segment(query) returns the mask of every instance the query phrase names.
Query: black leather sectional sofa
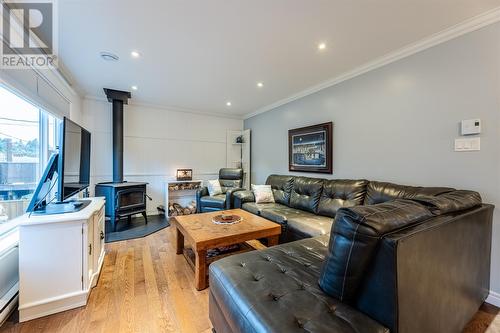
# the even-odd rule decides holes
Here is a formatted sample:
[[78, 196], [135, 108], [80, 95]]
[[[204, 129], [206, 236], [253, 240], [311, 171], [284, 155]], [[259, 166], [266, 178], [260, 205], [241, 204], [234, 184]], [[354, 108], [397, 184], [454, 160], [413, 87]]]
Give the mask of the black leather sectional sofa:
[[271, 175], [266, 182], [272, 186], [276, 204], [254, 204], [252, 192], [242, 191], [234, 193], [234, 205], [269, 219], [282, 225], [284, 244], [267, 249], [228, 257], [210, 265], [210, 293], [209, 310], [212, 323], [217, 333], [245, 332], [460, 332], [489, 293], [491, 234], [493, 205], [482, 204], [478, 193], [439, 187], [415, 187], [363, 180], [329, 180], [313, 178]]

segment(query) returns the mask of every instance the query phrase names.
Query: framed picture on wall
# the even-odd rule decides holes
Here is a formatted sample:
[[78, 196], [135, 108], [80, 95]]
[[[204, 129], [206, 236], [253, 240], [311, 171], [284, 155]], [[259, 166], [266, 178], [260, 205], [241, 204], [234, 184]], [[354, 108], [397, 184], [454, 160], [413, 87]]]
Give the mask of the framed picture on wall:
[[288, 130], [289, 144], [289, 171], [324, 173], [332, 174], [332, 135], [333, 123], [330, 122], [301, 128]]

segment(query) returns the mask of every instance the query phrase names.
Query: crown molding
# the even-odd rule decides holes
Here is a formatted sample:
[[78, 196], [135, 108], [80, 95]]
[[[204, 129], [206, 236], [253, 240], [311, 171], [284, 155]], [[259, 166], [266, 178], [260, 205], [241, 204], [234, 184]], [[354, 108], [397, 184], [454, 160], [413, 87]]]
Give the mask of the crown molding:
[[[183, 113], [187, 113], [204, 116], [218, 117], [221, 118], [227, 118], [239, 120], [243, 120], [243, 115], [227, 114], [223, 113], [207, 112], [195, 110], [192, 109], [173, 106], [162, 105], [146, 103], [136, 102], [130, 100], [128, 104], [130, 106], [143, 107], [170, 111]], [[92, 100], [97, 101], [109, 103], [105, 97], [90, 95], [85, 95], [84, 99]]]
[[453, 39], [468, 33], [482, 28], [500, 21], [500, 6], [491, 10], [466, 20], [439, 32], [431, 35], [421, 40], [389, 53], [364, 64], [352, 70], [339, 75], [312, 87], [306, 89], [288, 97], [258, 109], [253, 112], [244, 115], [243, 118], [247, 119], [274, 109], [278, 107], [320, 91], [384, 66]]

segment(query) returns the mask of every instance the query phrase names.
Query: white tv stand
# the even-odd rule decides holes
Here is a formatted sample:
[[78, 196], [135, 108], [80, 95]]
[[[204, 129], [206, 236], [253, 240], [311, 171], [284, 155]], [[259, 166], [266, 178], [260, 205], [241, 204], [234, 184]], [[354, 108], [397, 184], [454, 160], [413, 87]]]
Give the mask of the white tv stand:
[[105, 224], [104, 207], [105, 202], [104, 198], [91, 198], [91, 203], [79, 212], [50, 215], [32, 215], [26, 214], [19, 218], [19, 320], [22, 322], [85, 305], [91, 290], [97, 283], [104, 257], [104, 228]]

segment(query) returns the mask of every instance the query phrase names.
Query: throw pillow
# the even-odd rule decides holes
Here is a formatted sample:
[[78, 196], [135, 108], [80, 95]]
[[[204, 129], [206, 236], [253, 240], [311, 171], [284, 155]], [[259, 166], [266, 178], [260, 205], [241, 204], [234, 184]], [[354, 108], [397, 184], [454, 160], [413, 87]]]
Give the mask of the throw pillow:
[[207, 185], [208, 191], [210, 196], [214, 196], [217, 195], [222, 194], [222, 189], [220, 183], [218, 179], [214, 180], [211, 180], [207, 181]]
[[275, 202], [272, 190], [270, 185], [256, 185], [252, 184], [251, 187], [255, 197], [255, 203], [273, 203]]

